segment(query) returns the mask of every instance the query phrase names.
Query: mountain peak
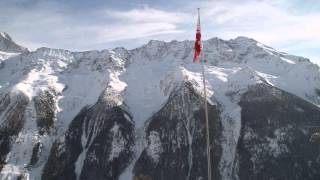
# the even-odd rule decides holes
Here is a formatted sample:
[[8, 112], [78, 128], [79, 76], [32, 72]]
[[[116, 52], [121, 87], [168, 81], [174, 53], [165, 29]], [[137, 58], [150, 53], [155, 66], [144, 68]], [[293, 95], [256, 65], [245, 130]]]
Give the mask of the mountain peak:
[[15, 43], [12, 39], [8, 34], [4, 32], [0, 32], [0, 51], [11, 52], [23, 52], [28, 51], [27, 48], [25, 48]]
[[4, 32], [0, 32], [0, 38], [6, 39], [12, 41], [11, 37], [6, 33]]
[[244, 36], [239, 36], [234, 39], [237, 41], [246, 41], [253, 42], [257, 42], [257, 41], [251, 38]]

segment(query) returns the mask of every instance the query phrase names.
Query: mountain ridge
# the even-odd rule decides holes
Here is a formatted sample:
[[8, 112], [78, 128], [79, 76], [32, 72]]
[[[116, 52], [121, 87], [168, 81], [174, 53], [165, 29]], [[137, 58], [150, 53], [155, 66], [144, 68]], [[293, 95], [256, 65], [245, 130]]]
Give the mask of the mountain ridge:
[[[133, 160], [127, 163], [126, 169], [121, 165], [121, 172], [110, 171], [115, 176], [125, 180], [135, 176], [134, 166], [140, 155], [139, 154], [148, 143], [148, 137], [151, 132], [146, 133], [146, 129], [154, 114], [168, 114], [168, 119], [175, 115], [170, 111], [159, 112], [169, 101], [180, 102], [185, 98], [175, 99], [169, 95], [185, 82], [190, 82], [194, 90], [201, 96], [202, 88], [201, 63], [192, 63], [193, 53], [193, 41], [177, 41], [165, 42], [152, 40], [140, 47], [130, 50], [123, 48], [116, 48], [109, 50], [74, 52], [62, 49], [40, 48], [34, 51], [10, 54], [0, 61], [0, 104], [7, 102], [6, 97], [16, 98], [16, 94], [22, 94], [27, 97], [20, 111], [23, 115], [23, 127], [19, 133], [7, 139], [9, 143], [2, 145], [9, 149], [9, 154], [4, 153], [0, 155], [5, 158], [0, 177], [16, 177], [12, 174], [18, 174], [36, 179], [44, 179], [56, 176], [45, 171], [48, 176], [43, 176], [43, 167], [51, 167], [47, 163], [54, 143], [58, 144], [61, 137], [65, 136], [67, 132], [78, 132], [82, 131], [76, 117], [88, 117], [87, 123], [104, 122], [87, 109], [96, 105], [101, 96], [102, 92], [106, 92], [107, 100], [127, 111], [128, 117], [115, 112], [115, 116], [127, 119], [134, 124], [134, 129], [129, 132], [116, 132], [107, 127], [106, 134], [115, 134], [114, 141], [124, 143], [117, 138], [122, 134], [128, 134], [128, 139], [134, 139], [134, 154], [129, 156]], [[320, 78], [319, 67], [306, 58], [286, 54], [275, 50], [252, 39], [240, 37], [229, 41], [213, 38], [203, 42], [204, 46], [203, 52], [206, 59], [206, 65], [205, 70], [208, 96], [207, 101], [212, 105], [219, 104], [219, 123], [221, 123], [219, 143], [221, 154], [217, 155], [219, 178], [224, 179], [239, 179], [235, 168], [239, 154], [237, 144], [242, 132], [242, 108], [239, 104], [243, 96], [251, 87], [260, 84], [268, 84], [295, 95], [305, 101], [311, 102], [316, 108], [320, 106], [320, 95], [316, 89], [320, 89]], [[78, 162], [70, 166], [71, 177], [81, 177], [81, 167], [86, 167], [84, 157], [88, 164], [91, 156], [82, 151], [78, 157], [73, 157], [72, 162]], [[6, 112], [15, 111], [15, 108], [8, 108], [4, 106], [4, 111], [0, 112], [0, 122], [3, 123]], [[162, 140], [153, 139], [157, 145], [168, 143]], [[23, 164], [28, 164], [32, 156], [32, 167], [26, 168]], [[82, 138], [76, 137], [79, 144], [84, 143]], [[165, 118], [158, 118], [158, 121], [165, 124]], [[198, 129], [200, 134], [194, 133], [198, 137], [202, 137], [202, 131]], [[86, 138], [90, 136], [91, 130], [87, 130]], [[195, 114], [191, 113], [197, 120], [196, 110], [192, 110]], [[185, 118], [173, 120], [178, 123]], [[187, 140], [178, 134], [172, 135]], [[184, 106], [192, 109], [192, 104]], [[152, 127], [158, 131], [161, 127]], [[188, 140], [184, 145], [190, 145]], [[174, 133], [174, 129], [167, 130]], [[95, 162], [97, 166], [103, 165]], [[55, 145], [55, 150], [60, 147]], [[76, 126], [70, 126], [71, 122]], [[99, 132], [98, 129], [91, 132]], [[187, 148], [182, 151], [191, 150]]]

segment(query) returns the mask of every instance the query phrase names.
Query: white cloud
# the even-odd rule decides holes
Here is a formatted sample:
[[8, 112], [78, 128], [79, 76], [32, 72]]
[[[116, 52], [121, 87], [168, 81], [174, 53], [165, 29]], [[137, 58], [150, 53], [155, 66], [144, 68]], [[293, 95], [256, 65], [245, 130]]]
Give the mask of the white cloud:
[[105, 42], [109, 42], [122, 40], [126, 40], [139, 38], [146, 37], [163, 34], [181, 33], [183, 31], [178, 29], [177, 29], [176, 25], [168, 23], [163, 23], [159, 22], [161, 23], [154, 23], [132, 24], [124, 24], [126, 25], [117, 24], [110, 27], [102, 28], [99, 33], [101, 38], [100, 43]]
[[205, 5], [209, 8], [204, 9], [207, 21], [213, 22], [208, 25], [213, 26], [215, 29], [228, 35], [232, 34], [236, 35], [247, 34], [251, 34], [268, 43], [276, 43], [296, 39], [320, 39], [320, 32], [319, 34], [320, 24], [318, 23], [320, 16], [320, 12], [318, 13], [302, 15], [293, 15], [277, 6], [274, 6], [272, 3], [253, 1], [242, 4], [235, 5], [228, 2], [224, 3], [213, 3], [210, 5]]
[[163, 34], [182, 33], [183, 29], [178, 28], [178, 24], [183, 22], [189, 15], [182, 13], [168, 12], [146, 7], [140, 9], [134, 9], [127, 11], [107, 11], [107, 15], [114, 18], [114, 23], [107, 28], [102, 29], [100, 34], [102, 34], [103, 39], [108, 42], [112, 41], [130, 39], [146, 37]]
[[63, 4], [41, 1], [30, 9], [12, 6], [8, 6], [0, 1], [0, 19], [1, 31], [7, 31], [19, 43], [33, 49], [40, 46], [45, 46], [75, 50], [101, 49], [111, 47], [115, 44], [132, 47], [144, 43], [149, 39], [171, 40], [172, 39], [188, 39], [193, 40], [196, 22], [196, 7], [201, 7], [201, 12], [203, 37], [206, 39], [216, 36], [225, 39], [233, 38], [237, 36], [247, 36], [283, 51], [293, 54], [303, 55], [309, 57], [320, 57], [320, 53], [314, 49], [320, 49], [320, 12], [315, 10], [309, 12], [304, 9], [303, 13], [297, 13], [298, 7], [291, 5], [292, 0], [243, 0], [240, 4], [238, 0], [204, 0], [200, 1], [186, 1], [185, 5], [177, 7], [173, 10], [162, 10], [160, 6], [153, 8], [147, 6], [118, 11], [114, 10], [110, 7], [107, 9], [99, 8], [94, 11], [83, 12], [79, 17], [79, 13], [71, 12]]
[[211, 31], [207, 31], [205, 37], [209, 37], [216, 36], [227, 39], [236, 37], [237, 36], [247, 36], [284, 51], [288, 51], [293, 54], [300, 54], [305, 56], [314, 57], [314, 49], [316, 48], [320, 49], [320, 25], [319, 21], [320, 17], [320, 12], [300, 13], [294, 13], [288, 10], [288, 5], [291, 2], [287, 0], [275, 1], [257, 1], [253, 0], [249, 1], [245, 1], [240, 4], [230, 0], [228, 1], [206, 1], [201, 3], [203, 18], [203, 22], [207, 29], [212, 29]]
[[144, 8], [140, 9], [134, 9], [127, 11], [108, 11], [107, 14], [115, 18], [122, 20], [133, 22], [143, 23], [146, 22], [157, 22], [176, 23], [180, 23], [184, 21], [188, 16], [187, 14], [176, 12], [169, 12], [163, 11], [156, 9], [150, 8], [146, 6]]
[[[18, 39], [18, 43], [21, 43], [29, 48], [33, 49], [37, 48], [41, 45], [57, 48], [61, 48], [75, 50], [99, 49], [106, 48], [103, 44], [107, 44], [116, 41], [122, 41], [159, 35], [182, 33], [183, 29], [179, 28], [178, 24], [183, 22], [187, 15], [183, 13], [168, 12], [152, 8], [146, 7], [125, 11], [103, 10], [96, 12], [95, 17], [99, 17], [96, 22], [86, 19], [79, 19], [68, 14], [61, 14], [61, 5], [50, 4], [51, 8], [47, 9], [45, 3], [37, 6], [33, 11], [22, 9], [18, 9], [14, 7], [9, 9], [5, 7], [6, 13], [0, 13], [0, 17], [6, 15], [8, 19], [4, 25], [6, 31], [10, 34], [12, 34], [14, 39]], [[0, 11], [5, 8], [0, 7]], [[88, 11], [88, 16], [91, 14]]]

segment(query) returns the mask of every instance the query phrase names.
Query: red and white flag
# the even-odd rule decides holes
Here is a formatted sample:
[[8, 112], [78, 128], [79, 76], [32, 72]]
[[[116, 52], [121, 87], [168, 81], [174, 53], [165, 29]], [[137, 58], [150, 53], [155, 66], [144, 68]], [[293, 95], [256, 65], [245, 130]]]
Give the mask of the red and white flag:
[[193, 62], [196, 62], [197, 61], [199, 56], [201, 52], [201, 32], [200, 21], [200, 17], [199, 8], [198, 11], [198, 18], [197, 22], [196, 37], [194, 49], [194, 57]]

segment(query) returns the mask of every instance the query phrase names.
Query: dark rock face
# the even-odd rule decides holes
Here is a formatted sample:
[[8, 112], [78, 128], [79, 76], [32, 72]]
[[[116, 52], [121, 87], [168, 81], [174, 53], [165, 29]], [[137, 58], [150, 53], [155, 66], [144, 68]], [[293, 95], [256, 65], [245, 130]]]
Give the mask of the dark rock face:
[[48, 160], [44, 168], [42, 176], [42, 180], [69, 180], [76, 179], [77, 173], [78, 172], [79, 179], [84, 180], [93, 179], [97, 180], [108, 179], [117, 179], [126, 166], [130, 163], [133, 155], [132, 149], [134, 145], [134, 125], [128, 113], [121, 107], [110, 101], [110, 98], [106, 98], [102, 95], [97, 103], [91, 107], [84, 108], [73, 120], [64, 136], [59, 139], [54, 143]]
[[39, 142], [37, 142], [34, 146], [32, 151], [32, 155], [30, 161], [28, 165], [29, 169], [30, 167], [34, 167], [37, 163], [39, 159], [39, 154], [41, 150], [41, 145], [43, 145]]
[[[190, 83], [185, 83], [183, 86], [172, 92], [166, 104], [156, 113], [150, 118], [148, 126], [146, 130], [146, 136], [147, 146], [142, 153], [135, 165], [133, 170], [136, 180], [142, 177], [156, 180], [180, 180], [207, 179], [207, 165], [205, 124], [205, 120], [203, 104], [203, 98], [197, 94]], [[209, 104], [208, 105], [210, 128], [212, 167], [212, 173], [215, 179], [220, 179], [218, 165], [220, 160], [221, 152], [220, 140], [221, 134], [221, 122], [219, 117], [220, 113], [217, 107]]]
[[245, 180], [267, 179], [282, 180], [313, 180], [320, 179], [320, 144], [312, 141], [310, 139], [314, 134], [312, 127], [320, 127], [320, 112], [319, 108], [293, 95], [271, 86], [263, 84], [260, 84], [250, 88], [248, 92], [243, 95], [240, 104], [242, 108], [241, 117], [242, 122], [241, 135], [238, 143], [237, 154], [239, 162], [238, 173], [240, 179]]
[[0, 123], [0, 169], [2, 168], [5, 163], [6, 156], [9, 152], [12, 144], [12, 142], [15, 138], [15, 137], [21, 130], [24, 124], [24, 115], [26, 107], [27, 106], [29, 101], [27, 97], [22, 93], [18, 92], [17, 91], [15, 95], [5, 94], [4, 96], [0, 97], [0, 116], [2, 120]]
[[37, 97], [36, 95], [33, 99], [37, 117], [37, 124], [39, 131], [39, 132], [42, 136], [46, 131], [47, 133], [52, 126], [53, 126], [55, 113], [56, 108], [55, 103], [55, 98], [54, 100], [55, 95], [53, 92], [47, 91], [43, 91], [45, 92], [41, 92]]

